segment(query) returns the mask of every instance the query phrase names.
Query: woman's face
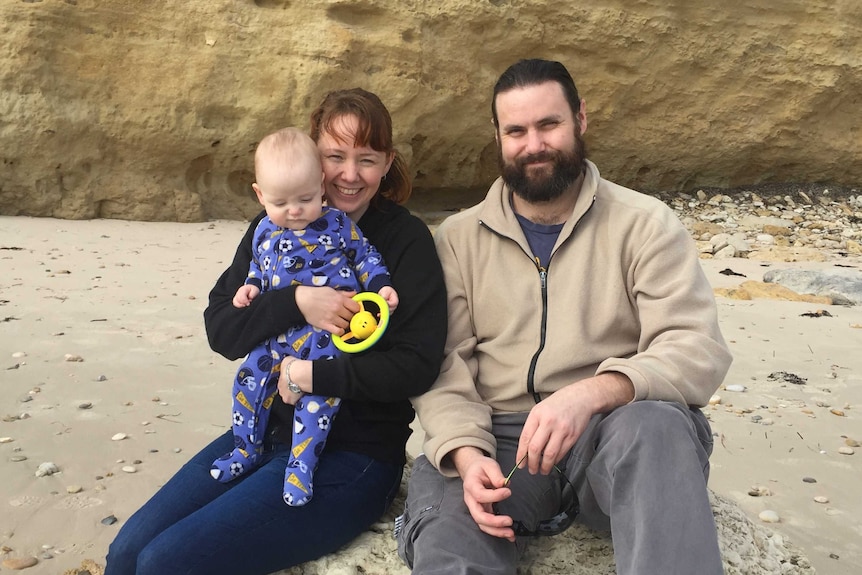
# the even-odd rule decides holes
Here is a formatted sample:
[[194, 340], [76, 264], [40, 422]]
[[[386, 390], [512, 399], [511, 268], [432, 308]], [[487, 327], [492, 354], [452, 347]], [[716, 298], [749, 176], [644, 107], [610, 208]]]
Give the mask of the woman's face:
[[394, 155], [378, 151], [368, 147], [354, 147], [358, 119], [352, 115], [346, 115], [336, 119], [333, 125], [333, 133], [322, 131], [317, 142], [321, 155], [324, 173], [325, 195], [330, 205], [347, 213], [353, 221], [358, 221], [365, 212], [371, 200], [378, 191], [382, 179], [388, 171]]

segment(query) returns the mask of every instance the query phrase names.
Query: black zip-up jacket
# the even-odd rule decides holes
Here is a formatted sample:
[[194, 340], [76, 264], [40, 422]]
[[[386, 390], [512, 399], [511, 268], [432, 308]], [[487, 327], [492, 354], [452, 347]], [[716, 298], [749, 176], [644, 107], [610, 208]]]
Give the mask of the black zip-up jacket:
[[[370, 350], [360, 354], [345, 354], [333, 360], [316, 360], [313, 367], [314, 394], [342, 397], [342, 405], [328, 437], [326, 450], [344, 450], [362, 453], [379, 460], [400, 464], [405, 462], [405, 448], [414, 414], [409, 398], [426, 392], [437, 377], [442, 359], [447, 329], [446, 292], [440, 263], [428, 227], [405, 208], [383, 199], [378, 206], [370, 206], [357, 225], [383, 256], [399, 298], [399, 306], [392, 315], [386, 333]], [[262, 212], [251, 223], [237, 250], [233, 262], [218, 280], [209, 295], [209, 304], [203, 315], [211, 348], [231, 361], [243, 357], [262, 341], [287, 331], [290, 326], [307, 323], [295, 303], [295, 286], [262, 293], [246, 308], [235, 308], [232, 303], [233, 295], [246, 279], [251, 258], [252, 238], [256, 225], [266, 213]], [[277, 395], [269, 425], [270, 430], [277, 429], [278, 440], [290, 445], [294, 407], [283, 403]]]

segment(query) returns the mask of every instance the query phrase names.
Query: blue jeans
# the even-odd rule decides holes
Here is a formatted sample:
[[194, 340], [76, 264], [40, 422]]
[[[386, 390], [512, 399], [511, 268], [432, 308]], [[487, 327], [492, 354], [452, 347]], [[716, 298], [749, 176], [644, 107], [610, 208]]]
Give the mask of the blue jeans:
[[219, 483], [209, 474], [212, 461], [233, 448], [233, 433], [228, 431], [205, 447], [187, 463], [146, 503], [126, 522], [109, 548], [105, 575], [139, 575], [240, 573], [244, 575], [267, 574], [317, 558], [336, 550], [356, 537], [385, 513], [398, 491], [402, 473], [401, 467], [352, 452], [324, 452], [315, 476], [315, 496], [306, 506], [290, 507], [283, 502], [284, 472], [290, 453], [289, 446], [277, 444], [265, 454], [263, 464], [253, 472], [229, 483]]

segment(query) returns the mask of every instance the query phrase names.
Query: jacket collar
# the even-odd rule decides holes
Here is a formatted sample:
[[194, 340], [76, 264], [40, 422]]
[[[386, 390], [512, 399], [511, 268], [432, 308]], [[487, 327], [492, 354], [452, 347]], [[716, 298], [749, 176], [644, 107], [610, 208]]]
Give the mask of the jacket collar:
[[[492, 185], [478, 214], [480, 222], [496, 232], [507, 236], [519, 242], [526, 251], [530, 253], [528, 246], [511, 204], [511, 191], [503, 182], [500, 176]], [[571, 215], [567, 220], [564, 225], [557, 243], [571, 234], [579, 220], [583, 217], [595, 202], [601, 176], [596, 165], [589, 160], [586, 160], [586, 170], [579, 194]]]

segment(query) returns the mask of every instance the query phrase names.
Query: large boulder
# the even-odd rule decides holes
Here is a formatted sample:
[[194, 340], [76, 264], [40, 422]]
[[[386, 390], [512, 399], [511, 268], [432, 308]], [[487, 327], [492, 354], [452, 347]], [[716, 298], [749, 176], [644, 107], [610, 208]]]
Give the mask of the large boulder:
[[862, 62], [853, 48], [862, 43], [862, 15], [857, 0], [753, 0], [728, 6], [707, 0], [538, 2], [455, 0], [364, 0], [355, 2], [324, 0], [189, 0], [182, 2], [123, 0], [27, 0], [0, 4], [0, 207], [0, 214], [88, 218], [192, 221], [213, 218], [244, 219], [259, 210], [250, 190], [253, 147], [264, 134], [284, 125], [306, 126], [310, 110], [330, 88], [361, 86], [379, 93], [394, 115], [398, 149], [411, 161], [417, 187], [424, 192], [486, 188], [497, 170], [489, 107], [492, 85], [503, 68], [520, 58], [539, 56], [562, 60], [575, 76], [589, 113], [588, 146], [604, 175], [623, 184], [647, 191], [794, 181], [858, 184], [862, 179], [862, 121], [857, 100], [862, 88]]
[[[714, 493], [710, 493], [713, 512], [718, 530], [720, 546], [726, 575], [814, 575], [814, 570], [805, 556], [783, 536], [750, 521], [736, 504]], [[575, 575], [612, 575], [616, 573], [611, 539], [607, 533], [596, 532], [576, 524], [558, 536], [536, 538], [528, 547], [518, 567], [518, 573], [525, 575], [556, 575], [560, 573]], [[409, 575], [410, 571], [401, 561], [397, 554], [397, 544], [393, 537], [394, 517], [402, 510], [407, 478], [406, 473], [400, 494], [389, 513], [369, 530], [335, 554], [281, 572], [277, 575]]]

